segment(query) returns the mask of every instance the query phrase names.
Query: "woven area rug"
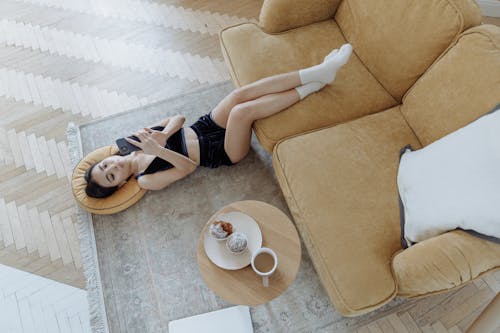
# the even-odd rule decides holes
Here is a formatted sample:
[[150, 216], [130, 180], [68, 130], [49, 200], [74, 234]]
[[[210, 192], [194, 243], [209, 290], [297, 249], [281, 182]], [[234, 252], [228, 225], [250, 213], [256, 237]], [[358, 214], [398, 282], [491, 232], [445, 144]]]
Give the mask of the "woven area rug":
[[[123, 212], [109, 216], [91, 215], [79, 210], [82, 255], [87, 278], [93, 328], [95, 332], [166, 332], [169, 321], [231, 306], [206, 287], [198, 271], [196, 255], [197, 241], [201, 230], [208, 218], [222, 206], [238, 200], [260, 200], [275, 206], [290, 215], [273, 171], [270, 155], [259, 146], [256, 139], [252, 137], [252, 148], [248, 156], [236, 166], [213, 169], [199, 168], [196, 172], [161, 191], [149, 192], [135, 205]], [[383, 313], [393, 310], [405, 301], [398, 299], [372, 314], [354, 318], [344, 318], [332, 307], [303, 245], [302, 262], [295, 281], [285, 293], [269, 303], [250, 309], [255, 332], [341, 332], [348, 331]], [[233, 87], [230, 82], [224, 82], [171, 99], [77, 127], [71, 124], [67, 134], [73, 165], [84, 155], [101, 146], [112, 144], [116, 138], [125, 136], [138, 129], [151, 124], [169, 115], [183, 114], [188, 126], [200, 116], [209, 112]]]

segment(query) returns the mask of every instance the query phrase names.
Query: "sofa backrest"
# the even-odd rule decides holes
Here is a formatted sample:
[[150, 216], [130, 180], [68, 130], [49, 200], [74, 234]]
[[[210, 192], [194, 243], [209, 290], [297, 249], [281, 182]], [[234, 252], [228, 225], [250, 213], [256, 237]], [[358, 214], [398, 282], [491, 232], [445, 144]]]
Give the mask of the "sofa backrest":
[[345, 37], [352, 45], [357, 55], [370, 71], [396, 100], [401, 101], [403, 95], [425, 71], [433, 62], [457, 37], [460, 33], [470, 27], [478, 25], [481, 20], [481, 13], [474, 0], [343, 0], [336, 13], [335, 18]]
[[493, 109], [500, 101], [500, 27], [489, 25], [481, 25], [468, 30], [462, 34], [456, 43], [432, 65], [429, 69], [414, 85], [404, 97], [401, 109], [404, 116], [423, 146], [427, 145], [448, 134], [468, 124]]
[[264, 0], [259, 17], [259, 26], [267, 33], [279, 33], [291, 29], [311, 24], [317, 22], [333, 18], [335, 12], [339, 4], [343, 0]]

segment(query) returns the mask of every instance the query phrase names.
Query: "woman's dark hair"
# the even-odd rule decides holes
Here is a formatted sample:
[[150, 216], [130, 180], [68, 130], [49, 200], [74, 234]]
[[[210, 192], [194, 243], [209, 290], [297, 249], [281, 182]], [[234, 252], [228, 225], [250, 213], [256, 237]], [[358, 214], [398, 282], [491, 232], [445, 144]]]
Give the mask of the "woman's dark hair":
[[103, 198], [107, 197], [111, 195], [118, 190], [119, 186], [107, 187], [102, 186], [98, 184], [94, 181], [92, 180], [91, 173], [93, 169], [97, 164], [98, 163], [94, 163], [85, 173], [84, 177], [87, 182], [87, 185], [85, 189], [87, 195], [91, 197], [98, 198]]

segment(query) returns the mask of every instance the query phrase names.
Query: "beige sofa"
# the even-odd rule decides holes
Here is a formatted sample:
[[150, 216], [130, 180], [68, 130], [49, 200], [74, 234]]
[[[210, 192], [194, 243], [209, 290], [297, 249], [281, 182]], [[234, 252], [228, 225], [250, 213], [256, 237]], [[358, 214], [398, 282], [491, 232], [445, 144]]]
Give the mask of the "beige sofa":
[[481, 13], [473, 0], [376, 0], [265, 0], [260, 15], [259, 24], [247, 23], [226, 28], [220, 34], [221, 46], [234, 83], [241, 86], [270, 75], [300, 69], [320, 62], [329, 51], [347, 42], [353, 44], [354, 52], [349, 61], [338, 73], [334, 82], [284, 111], [255, 123], [254, 130], [263, 147], [272, 153], [275, 171], [293, 217], [323, 284], [336, 308], [346, 316], [360, 315], [382, 306], [396, 296], [415, 297], [446, 291], [462, 285], [500, 266], [500, 246], [459, 231], [450, 232], [402, 250], [400, 240], [398, 197], [396, 182], [400, 149], [407, 144], [420, 148], [465, 125], [490, 110], [500, 102], [500, 28], [481, 24]]

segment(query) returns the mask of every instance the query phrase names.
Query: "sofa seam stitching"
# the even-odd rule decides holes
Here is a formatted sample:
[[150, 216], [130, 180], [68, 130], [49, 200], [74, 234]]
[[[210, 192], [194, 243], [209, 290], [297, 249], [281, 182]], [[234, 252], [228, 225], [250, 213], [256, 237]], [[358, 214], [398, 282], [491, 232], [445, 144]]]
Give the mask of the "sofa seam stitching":
[[489, 40], [492, 44], [497, 50], [500, 50], [500, 43], [498, 46], [497, 43], [491, 36], [488, 32], [478, 31], [477, 30], [471, 31], [470, 30], [483, 26], [490, 25], [488, 24], [482, 24], [474, 27], [473, 27], [469, 30], [465, 31], [462, 33], [461, 33], [459, 37], [460, 37], [453, 46], [456, 45], [461, 38], [468, 35], [477, 34], [484, 36], [489, 39]]

